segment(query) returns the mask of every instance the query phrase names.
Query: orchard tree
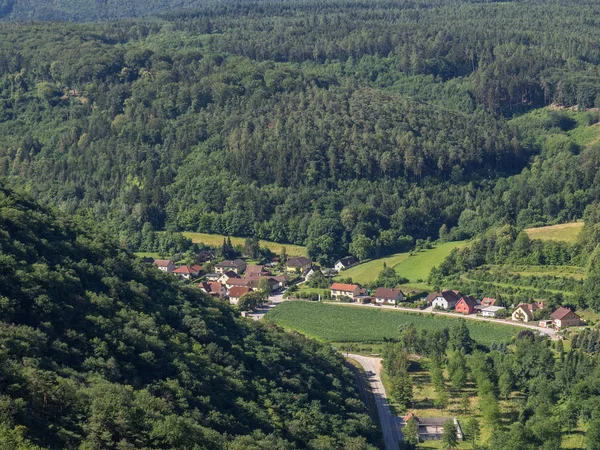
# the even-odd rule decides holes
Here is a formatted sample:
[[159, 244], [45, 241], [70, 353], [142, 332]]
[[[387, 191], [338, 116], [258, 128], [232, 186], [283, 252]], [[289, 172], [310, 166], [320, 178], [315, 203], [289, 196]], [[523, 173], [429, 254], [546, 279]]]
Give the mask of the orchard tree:
[[410, 417], [406, 423], [402, 430], [403, 435], [403, 439], [407, 446], [411, 449], [416, 449], [419, 442], [419, 430], [417, 421], [414, 417]]

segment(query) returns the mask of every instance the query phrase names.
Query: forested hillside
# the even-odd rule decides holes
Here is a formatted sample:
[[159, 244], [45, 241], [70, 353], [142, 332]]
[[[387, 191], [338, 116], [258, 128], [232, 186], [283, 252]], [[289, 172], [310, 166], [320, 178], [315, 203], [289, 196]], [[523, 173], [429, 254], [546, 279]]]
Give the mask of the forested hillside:
[[586, 205], [597, 199], [598, 185], [594, 172], [599, 147], [592, 142], [568, 144], [553, 138], [575, 126], [560, 109], [523, 121], [520, 114], [550, 104], [585, 109], [600, 105], [600, 53], [598, 49], [600, 5], [595, 2], [552, 2], [545, 0], [482, 3], [424, 0], [417, 2], [332, 2], [307, 1], [210, 3], [192, 11], [171, 12], [157, 19], [99, 24], [3, 24], [0, 33], [0, 173], [44, 202], [55, 204], [68, 214], [91, 215], [133, 249], [143, 249], [141, 229], [194, 231], [243, 236], [307, 245], [310, 257], [324, 263], [348, 252], [362, 258], [403, 250], [416, 239], [444, 237], [454, 239], [473, 236], [489, 227], [508, 223], [520, 229], [532, 225], [582, 218]]
[[1, 0], [0, 5], [0, 19], [7, 21], [39, 20], [48, 21], [74, 21], [85, 22], [145, 16], [173, 10], [198, 7], [204, 2], [197, 0], [59, 0]]
[[238, 318], [224, 302], [208, 298], [196, 288], [186, 288], [117, 247], [107, 238], [50, 211], [0, 185], [0, 426], [0, 449], [129, 449], [136, 448], [253, 449], [373, 449], [378, 435], [358, 398], [353, 375], [344, 368], [342, 357], [328, 347], [270, 326]]

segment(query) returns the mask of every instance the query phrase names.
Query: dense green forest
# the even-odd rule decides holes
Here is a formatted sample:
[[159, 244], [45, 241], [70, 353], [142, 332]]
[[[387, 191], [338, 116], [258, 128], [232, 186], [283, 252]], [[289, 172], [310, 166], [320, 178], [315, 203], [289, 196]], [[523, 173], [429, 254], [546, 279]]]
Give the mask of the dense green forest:
[[173, 10], [197, 7], [206, 2], [195, 0], [97, 0], [93, 1], [87, 0], [1, 0], [0, 5], [0, 19], [7, 21], [42, 20], [47, 21], [92, 21], [139, 17]]
[[[559, 139], [576, 124], [562, 111], [520, 115], [549, 104], [590, 108], [600, 103], [598, 2], [553, 2], [545, 0], [482, 3], [465, 1], [369, 2], [325, 2], [306, 1], [209, 3], [197, 9], [171, 12], [157, 18], [97, 24], [2, 24], [0, 33], [0, 176], [67, 213], [92, 217], [132, 249], [143, 249], [142, 230], [200, 231], [308, 245], [310, 257], [325, 263], [349, 251], [361, 258], [404, 250], [411, 241], [440, 236], [456, 239], [473, 236], [490, 227], [508, 224], [520, 229], [529, 225], [582, 218], [586, 205], [598, 199], [598, 145], [583, 145]], [[590, 112], [590, 124], [599, 119]]]
[[114, 240], [52, 212], [0, 185], [0, 432], [0, 449], [131, 449], [136, 448], [193, 449], [375, 449], [378, 434], [357, 395], [354, 376], [343, 366], [343, 358], [330, 347], [283, 331], [274, 326], [241, 319], [224, 302], [208, 298], [196, 288], [184, 288], [169, 275], [161, 273], [115, 245]]

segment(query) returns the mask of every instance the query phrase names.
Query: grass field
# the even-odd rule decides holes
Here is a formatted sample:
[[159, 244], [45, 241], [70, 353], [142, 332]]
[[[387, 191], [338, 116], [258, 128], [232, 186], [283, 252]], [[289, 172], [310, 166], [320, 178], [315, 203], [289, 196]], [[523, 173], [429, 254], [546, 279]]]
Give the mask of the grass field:
[[[290, 301], [281, 304], [265, 315], [266, 320], [277, 324], [285, 328], [294, 330], [317, 339], [330, 342], [375, 342], [382, 341], [386, 338], [398, 337], [401, 326], [410, 324], [433, 331], [453, 326], [459, 318], [434, 316], [429, 314], [412, 313], [390, 310], [371, 308], [336, 305], [313, 302]], [[516, 327], [472, 321], [466, 321], [467, 325], [473, 338], [483, 344], [488, 345], [493, 342], [508, 341], [520, 331]]]
[[583, 222], [574, 222], [570, 223], [534, 228], [530, 228], [525, 230], [531, 239], [549, 240], [560, 241], [571, 243], [575, 243], [584, 226]]
[[410, 284], [415, 287], [423, 289], [427, 288], [426, 284], [418, 280], [426, 280], [432, 268], [440, 264], [449, 254], [454, 248], [458, 248], [466, 246], [468, 241], [442, 243], [434, 248], [414, 253], [400, 253], [387, 257], [369, 261], [358, 265], [341, 273], [338, 278], [344, 278], [351, 277], [354, 283], [367, 284], [375, 281], [379, 273], [383, 268], [384, 263], [389, 267], [393, 267], [400, 275], [409, 279]]
[[134, 254], [138, 257], [140, 258], [149, 257], [156, 259], [160, 259], [160, 257], [159, 253], [153, 252], [135, 252]]
[[[290, 244], [282, 244], [264, 240], [260, 240], [260, 246], [268, 248], [275, 254], [280, 254], [282, 247], [286, 247], [286, 251], [289, 256], [306, 256], [306, 247]], [[225, 236], [193, 232], [183, 232], [182, 234], [186, 237], [192, 240], [193, 243], [202, 243], [206, 245], [218, 247], [222, 245]], [[231, 237], [232, 245], [244, 245], [246, 238], [235, 237]]]
[[[551, 276], [565, 278], [571, 278], [581, 280], [585, 278], [585, 270], [583, 267], [567, 266], [511, 266], [513, 267], [506, 266], [509, 273], [525, 276]], [[504, 266], [490, 266], [490, 269], [498, 269]]]

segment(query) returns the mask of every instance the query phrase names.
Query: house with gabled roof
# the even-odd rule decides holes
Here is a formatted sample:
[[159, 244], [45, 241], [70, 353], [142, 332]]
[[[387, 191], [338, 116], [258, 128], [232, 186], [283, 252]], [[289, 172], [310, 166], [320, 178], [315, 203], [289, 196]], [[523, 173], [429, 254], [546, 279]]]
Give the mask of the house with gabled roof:
[[532, 303], [528, 304], [520, 303], [517, 307], [513, 312], [511, 317], [513, 321], [518, 321], [526, 323], [532, 321], [534, 316], [534, 312], [540, 309], [537, 303]]
[[403, 292], [399, 289], [393, 288], [383, 288], [381, 287], [376, 289], [375, 293], [373, 296], [377, 304], [390, 304], [395, 305], [400, 301], [404, 300], [404, 296]]
[[451, 290], [445, 290], [441, 292], [434, 292], [429, 294], [426, 299], [427, 303], [431, 305], [434, 309], [438, 308], [447, 310], [454, 309], [456, 305], [459, 301], [463, 295], [459, 291]]
[[240, 259], [234, 260], [226, 260], [219, 263], [215, 265], [215, 271], [218, 273], [224, 273], [230, 271], [232, 271], [239, 275], [243, 273], [247, 266], [245, 261]]
[[563, 328], [575, 326], [581, 326], [582, 322], [581, 318], [569, 308], [564, 307], [560, 307], [550, 315], [554, 323], [554, 327], [559, 330]]
[[357, 264], [358, 264], [358, 262], [355, 258], [351, 256], [347, 256], [347, 257], [342, 258], [335, 263], [334, 267], [337, 272], [340, 272], [347, 269], [352, 267]]
[[214, 282], [204, 282], [199, 284], [198, 287], [204, 292], [212, 296], [219, 297], [225, 297], [227, 293], [226, 289], [221, 283], [212, 281]]
[[289, 273], [299, 273], [303, 274], [311, 268], [312, 264], [311, 260], [305, 257], [296, 257], [288, 259], [286, 263], [286, 271]]
[[164, 272], [170, 273], [174, 271], [176, 267], [171, 260], [165, 260], [155, 259], [154, 262], [155, 266], [160, 270]]
[[476, 307], [478, 304], [474, 297], [467, 295], [463, 295], [458, 302], [455, 307], [455, 311], [466, 315], [476, 313]]
[[246, 286], [234, 286], [229, 290], [228, 294], [229, 300], [231, 304], [238, 304], [241, 297], [246, 294], [252, 291], [251, 290], [250, 288]]
[[[201, 269], [201, 267], [197, 266], [189, 266], [185, 265], [183, 266], [177, 267], [172, 273], [177, 275], [184, 279], [190, 279], [198, 276]], [[200, 270], [197, 269], [199, 268]]]
[[216, 281], [217, 281], [225, 285], [226, 285], [231, 278], [241, 278], [236, 272], [232, 271], [227, 271], [223, 273], [222, 273]]
[[347, 297], [351, 299], [355, 299], [357, 297], [361, 295], [361, 290], [360, 286], [353, 284], [333, 283], [330, 288], [332, 298], [339, 297]]

